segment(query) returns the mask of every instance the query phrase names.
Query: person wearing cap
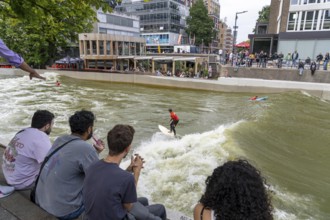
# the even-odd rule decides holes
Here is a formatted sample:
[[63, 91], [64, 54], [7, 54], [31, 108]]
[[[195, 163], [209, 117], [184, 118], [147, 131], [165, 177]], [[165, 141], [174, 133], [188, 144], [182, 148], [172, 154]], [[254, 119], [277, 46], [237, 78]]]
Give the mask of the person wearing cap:
[[174, 136], [176, 136], [176, 132], [175, 128], [179, 121], [179, 118], [174, 111], [170, 108], [169, 110], [170, 114], [170, 134], [173, 130], [174, 134]]
[[33, 77], [45, 80], [46, 78], [41, 76], [32, 68], [26, 63], [22, 57], [8, 48], [4, 42], [0, 38], [0, 56], [4, 58], [12, 65], [25, 71], [30, 73], [29, 76], [31, 80]]

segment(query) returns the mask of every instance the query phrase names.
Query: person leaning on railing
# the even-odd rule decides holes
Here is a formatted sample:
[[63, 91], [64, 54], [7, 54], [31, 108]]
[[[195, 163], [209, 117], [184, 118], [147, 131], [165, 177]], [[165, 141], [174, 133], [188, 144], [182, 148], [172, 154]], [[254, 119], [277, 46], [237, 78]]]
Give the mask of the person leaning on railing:
[[4, 42], [0, 38], [0, 56], [6, 59], [10, 64], [23, 70], [30, 73], [29, 76], [31, 80], [33, 77], [45, 80], [46, 78], [41, 76], [32, 68], [25, 62], [23, 58], [16, 53], [9, 49]]

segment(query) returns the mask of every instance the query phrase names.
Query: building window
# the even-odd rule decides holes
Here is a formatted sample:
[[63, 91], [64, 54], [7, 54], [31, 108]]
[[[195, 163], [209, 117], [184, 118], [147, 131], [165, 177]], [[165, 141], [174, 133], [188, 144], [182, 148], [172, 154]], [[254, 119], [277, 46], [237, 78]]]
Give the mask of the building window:
[[122, 55], [129, 55], [129, 42], [124, 42], [124, 54]]
[[323, 26], [323, 30], [329, 30], [330, 28], [330, 10], [325, 10], [324, 13], [324, 17], [323, 15], [324, 19]]
[[319, 13], [319, 11], [315, 11], [314, 14], [313, 22], [314, 20], [313, 25], [313, 30], [320, 30], [318, 29], [317, 28], [317, 24]]
[[291, 5], [297, 5], [298, 4], [298, 0], [291, 0]]
[[102, 34], [106, 34], [107, 33], [107, 29], [105, 28], [99, 28], [99, 33]]
[[[116, 42], [113, 41], [112, 43], [113, 45], [113, 55], [118, 55], [118, 50], [117, 49]], [[117, 44], [118, 44], [118, 43], [117, 42]]]
[[118, 42], [118, 47], [119, 55], [123, 55], [124, 54], [123, 49], [123, 42]]
[[296, 20], [297, 21], [298, 14], [297, 12], [293, 12], [289, 14], [288, 25], [287, 29], [288, 31], [292, 31], [295, 30], [296, 22], [297, 24]]
[[136, 55], [141, 55], [140, 47], [140, 43], [136, 43]]
[[86, 48], [87, 52], [86, 50], [87, 54], [86, 52], [87, 55], [91, 54], [90, 51], [90, 41], [86, 41]]
[[82, 39], [80, 42], [81, 55], [82, 53], [84, 55], [85, 54], [84, 47], [84, 42]]
[[94, 55], [98, 54], [97, 53], [96, 41], [94, 41], [96, 40], [92, 41], [92, 54]]
[[100, 39], [99, 44], [99, 55], [104, 55], [104, 41], [101, 41]]
[[106, 55], [110, 55], [111, 53], [110, 43], [112, 43], [110, 41], [106, 41]]

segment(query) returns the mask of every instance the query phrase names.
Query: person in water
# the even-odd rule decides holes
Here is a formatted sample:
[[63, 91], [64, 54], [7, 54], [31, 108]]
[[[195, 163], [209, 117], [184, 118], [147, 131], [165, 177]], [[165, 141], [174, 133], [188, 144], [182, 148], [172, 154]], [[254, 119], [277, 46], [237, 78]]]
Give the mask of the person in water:
[[254, 96], [249, 99], [251, 100], [255, 100], [259, 97], [258, 96]]
[[60, 86], [61, 84], [57, 79], [56, 84], [56, 86]]
[[0, 56], [4, 58], [12, 65], [25, 71], [30, 73], [29, 76], [31, 80], [33, 77], [45, 80], [46, 78], [41, 76], [32, 68], [25, 62], [23, 58], [16, 53], [9, 49], [4, 42], [0, 38]]
[[174, 134], [174, 136], [176, 136], [176, 132], [175, 128], [179, 121], [179, 119], [175, 112], [172, 112], [174, 111], [170, 108], [169, 110], [170, 114], [170, 134], [173, 130]]

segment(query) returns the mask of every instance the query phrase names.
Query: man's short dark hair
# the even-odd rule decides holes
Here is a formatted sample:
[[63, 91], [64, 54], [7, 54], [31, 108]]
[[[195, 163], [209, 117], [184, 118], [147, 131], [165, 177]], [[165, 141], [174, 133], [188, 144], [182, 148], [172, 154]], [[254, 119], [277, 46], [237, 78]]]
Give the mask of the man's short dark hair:
[[82, 135], [87, 131], [89, 127], [94, 125], [95, 116], [94, 115], [91, 111], [83, 110], [79, 111], [76, 111], [74, 115], [73, 115], [69, 118], [69, 122], [70, 128], [72, 133], [76, 133]]
[[32, 118], [31, 127], [34, 128], [40, 129], [46, 125], [49, 124], [51, 124], [53, 119], [55, 118], [54, 114], [46, 110], [37, 110], [34, 114]]
[[108, 132], [107, 139], [109, 150], [109, 155], [112, 156], [118, 155], [124, 151], [129, 145], [131, 145], [134, 135], [135, 131], [133, 127], [129, 125], [125, 125], [119, 124], [115, 126]]

